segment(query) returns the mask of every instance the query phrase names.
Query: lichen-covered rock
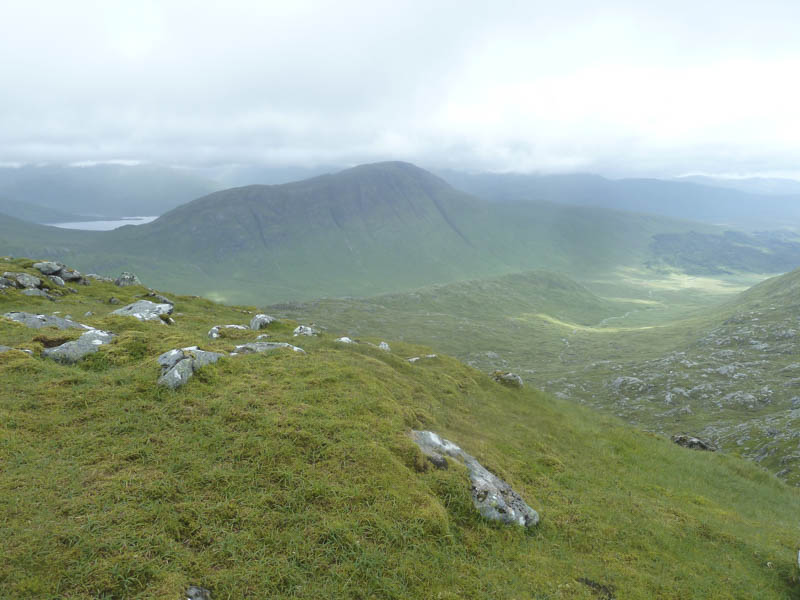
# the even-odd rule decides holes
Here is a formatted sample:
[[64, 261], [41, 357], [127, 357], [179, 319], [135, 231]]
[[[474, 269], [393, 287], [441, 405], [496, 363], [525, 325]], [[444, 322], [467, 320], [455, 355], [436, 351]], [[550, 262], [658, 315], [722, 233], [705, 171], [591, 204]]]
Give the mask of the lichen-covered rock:
[[55, 262], [48, 261], [38, 262], [32, 266], [43, 274], [47, 276], [53, 275], [57, 275], [63, 269], [63, 265]]
[[464, 464], [467, 468], [471, 483], [471, 492], [474, 505], [481, 515], [488, 519], [526, 527], [535, 526], [539, 521], [539, 515], [507, 483], [484, 468], [477, 460], [451, 441], [442, 438], [432, 431], [411, 431], [411, 437], [425, 455], [431, 458], [434, 463], [446, 462], [444, 457], [448, 456]]
[[172, 389], [176, 389], [187, 383], [197, 370], [209, 364], [215, 363], [225, 355], [220, 353], [201, 350], [196, 346], [179, 349], [173, 349], [159, 356], [157, 361], [162, 368], [161, 374], [156, 383]]
[[22, 290], [21, 294], [31, 297], [37, 297], [50, 298], [50, 296], [44, 291], [40, 289], [34, 288], [30, 288]]
[[138, 278], [134, 273], [126, 272], [122, 272], [120, 276], [114, 281], [115, 285], [122, 287], [130, 286], [135, 285], [141, 285], [141, 282]]
[[186, 600], [212, 600], [210, 591], [204, 588], [197, 586], [190, 586], [186, 592]]
[[16, 282], [17, 287], [26, 288], [26, 289], [37, 288], [42, 285], [42, 279], [26, 273], [8, 272], [4, 272], [2, 277]]
[[52, 283], [60, 287], [64, 287], [65, 285], [65, 281], [60, 277], [56, 275], [52, 275], [48, 276], [48, 278]]
[[114, 282], [114, 279], [96, 274], [95, 273], [91, 273], [84, 276], [86, 279], [90, 279], [95, 280], [101, 282], [110, 283]]
[[524, 386], [522, 378], [518, 375], [512, 372], [508, 372], [496, 371], [492, 376], [493, 379], [499, 383], [512, 387], [518, 387], [520, 388]]
[[161, 318], [162, 315], [170, 315], [173, 311], [173, 305], [169, 304], [158, 304], [145, 300], [140, 300], [114, 311], [110, 314], [125, 316], [130, 316], [138, 319], [144, 321], [158, 320], [163, 322]]
[[277, 320], [273, 317], [265, 314], [257, 314], [251, 319], [250, 324], [250, 329], [255, 330], [259, 330], [266, 327]]
[[68, 342], [56, 347], [46, 349], [42, 351], [42, 356], [48, 358], [64, 363], [70, 364], [78, 361], [88, 355], [97, 352], [100, 346], [110, 343], [114, 336], [112, 333], [100, 330], [92, 330], [84, 333], [76, 340]]
[[234, 325], [221, 325], [215, 326], [210, 329], [208, 333], [208, 337], [212, 339], [217, 339], [221, 337], [221, 330], [224, 329], [247, 330], [248, 328], [241, 325]]
[[306, 354], [303, 349], [284, 342], [254, 342], [246, 344], [238, 345], [235, 348], [235, 353], [240, 354], [262, 353], [284, 348], [288, 348], [299, 353]]
[[75, 282], [83, 281], [83, 277], [81, 273], [73, 269], [65, 268], [60, 271], [59, 276], [66, 282], [74, 281]]
[[715, 451], [718, 449], [712, 443], [690, 435], [684, 434], [676, 434], [671, 437], [673, 442], [685, 448], [708, 451]]
[[301, 336], [315, 336], [319, 333], [316, 330], [309, 326], [299, 325], [293, 332], [294, 337]]
[[45, 327], [55, 327], [59, 329], [68, 329], [72, 328], [77, 329], [92, 330], [93, 328], [87, 325], [81, 324], [71, 320], [55, 316], [49, 316], [41, 314], [35, 314], [24, 312], [10, 312], [3, 315], [6, 318], [24, 325], [31, 328], [38, 329]]
[[0, 289], [11, 288], [16, 288], [17, 286], [16, 281], [6, 277], [2, 276], [0, 279]]

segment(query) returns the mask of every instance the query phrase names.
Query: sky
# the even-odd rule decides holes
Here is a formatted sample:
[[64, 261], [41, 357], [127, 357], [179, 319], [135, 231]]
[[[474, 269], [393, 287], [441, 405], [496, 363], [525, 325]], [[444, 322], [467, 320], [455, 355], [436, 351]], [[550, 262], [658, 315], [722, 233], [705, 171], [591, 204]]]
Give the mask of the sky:
[[672, 176], [690, 173], [800, 177], [800, 2], [592, 0], [474, 2], [470, 0], [268, 1], [22, 1], [0, 0], [0, 82], [0, 165], [122, 161], [205, 167], [230, 164], [290, 166], [343, 165], [398, 159], [433, 167], [476, 171], [593, 172], [614, 176]]

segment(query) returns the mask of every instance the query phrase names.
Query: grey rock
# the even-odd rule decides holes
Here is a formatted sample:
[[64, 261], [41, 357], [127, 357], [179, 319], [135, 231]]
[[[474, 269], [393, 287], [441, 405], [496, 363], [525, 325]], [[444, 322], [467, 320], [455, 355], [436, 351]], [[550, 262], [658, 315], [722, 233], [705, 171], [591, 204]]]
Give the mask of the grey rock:
[[235, 346], [235, 352], [239, 354], [247, 354], [267, 352], [284, 348], [288, 348], [299, 353], [305, 354], [304, 350], [300, 348], [284, 342], [254, 342], [246, 344]]
[[53, 275], [57, 275], [63, 269], [63, 265], [54, 262], [46, 261], [34, 263], [33, 267], [39, 271], [43, 274], [47, 276]]
[[126, 272], [122, 272], [120, 276], [114, 281], [115, 285], [122, 287], [130, 286], [135, 285], [141, 285], [141, 282], [138, 278], [134, 273]]
[[254, 338], [258, 341], [259, 340], [265, 340], [271, 337], [270, 336], [269, 334], [261, 334]]
[[170, 304], [158, 304], [145, 300], [140, 300], [122, 308], [112, 311], [112, 315], [130, 316], [138, 319], [142, 321], [161, 320], [161, 315], [170, 315], [173, 311], [173, 306]]
[[84, 317], [89, 317], [94, 315], [95, 314], [91, 311], [87, 311], [84, 315]]
[[92, 330], [84, 333], [76, 340], [68, 342], [54, 348], [46, 349], [42, 351], [42, 356], [48, 358], [67, 364], [76, 362], [89, 354], [97, 352], [100, 346], [107, 344], [113, 339], [114, 334], [100, 330]]
[[384, 341], [381, 341], [378, 346], [379, 349], [388, 352], [392, 351], [391, 350], [389, 344]]
[[21, 293], [24, 295], [32, 297], [40, 297], [49, 298], [48, 294], [41, 289], [33, 288], [24, 289]]
[[240, 325], [219, 325], [211, 328], [208, 333], [208, 337], [212, 339], [217, 339], [221, 337], [220, 329], [226, 329], [247, 330], [248, 328], [244, 326]]
[[91, 273], [84, 276], [86, 279], [90, 279], [101, 282], [110, 283], [115, 282], [112, 278], [99, 275], [94, 273]]
[[204, 588], [197, 586], [190, 586], [186, 592], [186, 600], [212, 600], [210, 591]]
[[115, 297], [111, 297], [108, 301], [109, 304], [116, 305], [121, 304], [121, 301]]
[[47, 277], [50, 281], [56, 285], [61, 287], [65, 286], [65, 281], [60, 277], [56, 275], [51, 275]]
[[509, 386], [514, 387], [518, 387], [520, 388], [524, 386], [522, 378], [518, 375], [512, 372], [508, 372], [496, 371], [492, 376], [493, 379], [499, 383]]
[[250, 320], [250, 329], [254, 330], [258, 330], [262, 329], [266, 327], [277, 320], [273, 317], [265, 314], [257, 314]]
[[708, 451], [716, 451], [717, 449], [713, 444], [709, 442], [696, 437], [685, 434], [676, 434], [671, 437], [673, 442], [685, 448]]
[[42, 279], [26, 273], [4, 272], [3, 277], [16, 282], [17, 287], [28, 288], [39, 288], [42, 284]]
[[411, 437], [425, 455], [439, 462], [446, 456], [456, 459], [467, 467], [471, 483], [471, 491], [474, 506], [484, 518], [526, 527], [535, 526], [539, 521], [539, 515], [507, 483], [484, 468], [475, 458], [463, 451], [460, 447], [430, 431], [411, 431]]
[[5, 277], [0, 277], [0, 289], [11, 288], [16, 288], [17, 286], [16, 281]]
[[80, 281], [84, 278], [81, 273], [73, 269], [63, 268], [59, 274], [62, 279], [67, 282], [76, 281]]
[[345, 336], [343, 337], [338, 338], [334, 341], [341, 343], [350, 344], [355, 344], [356, 342], [350, 338]]
[[7, 346], [1, 345], [0, 346], [0, 353], [3, 353], [12, 350], [12, 348]]
[[299, 325], [293, 332], [294, 337], [301, 336], [316, 336], [318, 332], [310, 326]]
[[168, 298], [152, 290], [144, 296], [148, 298], [152, 298], [159, 303], [162, 303], [174, 305], [174, 302]]
[[55, 316], [48, 316], [40, 314], [35, 314], [23, 312], [10, 312], [3, 315], [6, 318], [32, 328], [37, 329], [45, 327], [55, 327], [59, 329], [68, 329], [72, 328], [77, 329], [92, 330], [93, 328], [87, 325], [81, 324], [71, 320]]
[[179, 349], [173, 349], [159, 356], [157, 361], [162, 368], [157, 384], [162, 385], [174, 390], [187, 383], [197, 370], [209, 364], [215, 363], [225, 355], [220, 353], [201, 350], [196, 346]]
[[433, 359], [437, 357], [437, 355], [435, 354], [431, 354], [427, 355], [408, 358], [407, 361], [413, 364], [421, 360], [426, 359]]

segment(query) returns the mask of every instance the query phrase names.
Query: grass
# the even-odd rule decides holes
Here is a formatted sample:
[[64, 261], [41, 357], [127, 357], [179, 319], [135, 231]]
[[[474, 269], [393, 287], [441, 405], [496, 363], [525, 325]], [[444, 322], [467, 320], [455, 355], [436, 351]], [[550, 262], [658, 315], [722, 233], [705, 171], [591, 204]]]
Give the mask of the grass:
[[[115, 341], [80, 363], [68, 367], [40, 358], [41, 337], [66, 334], [29, 330], [0, 319], [0, 343], [35, 350], [34, 358], [17, 351], [0, 354], [0, 517], [5, 535], [0, 543], [0, 587], [7, 598], [178, 598], [190, 583], [210, 588], [215, 598], [596, 598], [610, 590], [619, 598], [791, 598], [800, 592], [794, 555], [800, 538], [798, 493], [754, 465], [730, 456], [685, 451], [659, 436], [635, 431], [619, 422], [531, 389], [512, 390], [447, 355], [412, 365], [404, 359], [430, 350], [393, 339], [388, 353], [369, 346], [336, 344], [333, 330], [314, 338], [292, 338], [293, 321], [283, 320], [266, 330], [274, 341], [290, 341], [307, 349], [304, 356], [289, 351], [227, 358], [202, 370], [183, 388], [173, 393], [156, 387], [158, 353], [193, 343], [210, 350], [231, 350], [238, 339], [207, 340], [206, 331], [215, 324], [248, 323], [253, 308], [221, 306], [199, 298], [176, 296], [176, 326], [111, 317], [110, 295], [129, 303], [146, 288], [94, 283], [54, 302], [24, 297], [15, 291], [0, 294], [0, 310], [58, 311], [119, 334]], [[447, 471], [430, 470], [406, 434], [412, 428], [429, 428], [456, 442], [512, 485], [542, 515], [541, 525], [530, 531], [485, 522], [472, 509], [466, 472], [452, 463]], [[1, 270], [25, 270], [31, 261], [0, 262]]]

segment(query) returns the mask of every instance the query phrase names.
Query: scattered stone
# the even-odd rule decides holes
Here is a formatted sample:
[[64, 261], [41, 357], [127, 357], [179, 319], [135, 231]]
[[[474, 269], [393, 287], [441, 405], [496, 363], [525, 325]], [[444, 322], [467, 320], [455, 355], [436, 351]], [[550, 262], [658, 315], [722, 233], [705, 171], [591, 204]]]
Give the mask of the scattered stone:
[[435, 354], [428, 354], [430, 355], [425, 355], [421, 357], [412, 357], [407, 359], [407, 361], [413, 364], [423, 359], [432, 359], [437, 357], [437, 355]]
[[24, 295], [32, 297], [38, 297], [51, 298], [47, 293], [40, 289], [33, 288], [24, 289], [21, 293]]
[[497, 371], [492, 374], [492, 379], [499, 383], [512, 387], [516, 387], [520, 388], [524, 386], [522, 378], [518, 375], [512, 372], [507, 372]]
[[91, 311], [87, 311], [84, 315], [84, 317], [89, 317], [94, 315], [95, 314]]
[[2, 277], [16, 282], [16, 286], [22, 288], [39, 288], [42, 284], [42, 279], [26, 273], [4, 272]]
[[91, 273], [84, 276], [85, 279], [90, 279], [95, 280], [100, 282], [111, 283], [115, 281], [112, 278], [99, 275], [94, 273]]
[[266, 352], [283, 348], [288, 348], [299, 353], [305, 354], [304, 350], [300, 348], [284, 342], [254, 342], [236, 346], [234, 351], [238, 354], [246, 354]]
[[186, 592], [186, 600], [212, 600], [210, 591], [204, 588], [197, 586], [190, 586]]
[[262, 329], [266, 327], [277, 320], [273, 317], [265, 314], [257, 314], [250, 320], [250, 330], [258, 330]]
[[7, 346], [1, 345], [0, 346], [0, 353], [3, 353], [12, 350], [12, 348]]
[[315, 336], [319, 333], [316, 330], [308, 326], [300, 325], [293, 331], [293, 335], [296, 337], [301, 335], [306, 336]]
[[411, 437], [425, 455], [440, 463], [448, 456], [462, 462], [467, 468], [472, 486], [471, 491], [474, 506], [484, 518], [527, 527], [535, 526], [539, 521], [539, 515], [504, 481], [487, 470], [473, 457], [465, 452], [454, 443], [439, 437], [436, 433], [429, 431], [411, 431]]
[[388, 352], [392, 351], [389, 345], [389, 344], [382, 340], [378, 346], [379, 349]]
[[65, 282], [74, 281], [80, 281], [84, 278], [81, 273], [73, 269], [64, 268], [60, 271], [59, 275]]
[[212, 339], [217, 339], [221, 337], [220, 329], [228, 329], [247, 330], [248, 328], [244, 326], [240, 325], [222, 325], [220, 326], [215, 326], [210, 329], [208, 333], [208, 337]]
[[62, 287], [65, 286], [65, 281], [60, 277], [56, 275], [49, 275], [48, 278], [51, 282], [58, 286]]
[[0, 277], [0, 289], [10, 288], [14, 288], [17, 287], [16, 283], [17, 282], [13, 280], [8, 278], [4, 277]]
[[130, 316], [138, 319], [144, 321], [158, 320], [163, 322], [161, 316], [164, 315], [170, 315], [173, 311], [173, 306], [170, 304], [158, 304], [145, 300], [140, 300], [122, 308], [112, 311], [112, 315]]
[[109, 297], [108, 303], [113, 305], [117, 305], [121, 304], [121, 301], [115, 297], [111, 297], [110, 299]]
[[55, 316], [48, 316], [40, 314], [35, 314], [23, 312], [10, 312], [3, 315], [6, 318], [32, 328], [37, 329], [45, 327], [55, 327], [59, 329], [68, 329], [72, 328], [76, 329], [93, 330], [94, 328], [71, 320]]
[[162, 303], [174, 305], [174, 302], [166, 297], [152, 290], [143, 296], [149, 298], [154, 298], [157, 302]]
[[65, 266], [55, 262], [48, 261], [38, 262], [32, 266], [46, 276], [57, 275], [63, 268]]
[[715, 451], [718, 449], [714, 445], [707, 441], [699, 439], [699, 438], [685, 434], [676, 434], [671, 437], [671, 440], [675, 443], [685, 448], [708, 451]]
[[100, 346], [107, 344], [113, 339], [114, 334], [100, 330], [92, 330], [84, 333], [76, 340], [68, 342], [56, 347], [46, 349], [42, 351], [42, 356], [48, 358], [67, 364], [74, 363], [88, 355], [97, 352]]
[[135, 274], [130, 272], [122, 272], [120, 276], [114, 281], [115, 285], [122, 287], [130, 286], [135, 285], [141, 285], [141, 282]]
[[188, 382], [195, 372], [202, 367], [217, 362], [224, 354], [200, 350], [197, 346], [180, 349], [173, 349], [159, 356], [157, 360], [162, 369], [161, 375], [157, 381], [158, 384], [174, 390]]
[[270, 336], [269, 334], [261, 334], [254, 338], [258, 341], [259, 340], [265, 340], [271, 337]]
[[345, 336], [346, 337], [341, 337], [336, 339], [335, 341], [338, 342], [348, 344], [355, 344], [356, 342], [350, 338]]

